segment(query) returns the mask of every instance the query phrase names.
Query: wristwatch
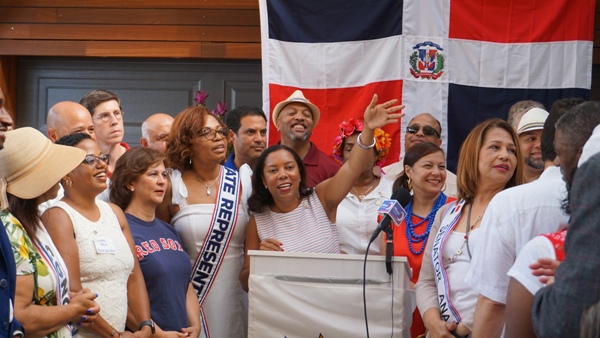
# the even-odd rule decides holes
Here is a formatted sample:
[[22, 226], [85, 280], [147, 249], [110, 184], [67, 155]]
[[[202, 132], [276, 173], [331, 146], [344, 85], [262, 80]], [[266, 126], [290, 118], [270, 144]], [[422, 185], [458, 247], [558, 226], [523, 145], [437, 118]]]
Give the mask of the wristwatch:
[[145, 326], [149, 326], [151, 329], [151, 333], [154, 334], [155, 334], [155, 325], [153, 321], [151, 320], [145, 320], [141, 322], [138, 327], [138, 331], [142, 329], [144, 325]]

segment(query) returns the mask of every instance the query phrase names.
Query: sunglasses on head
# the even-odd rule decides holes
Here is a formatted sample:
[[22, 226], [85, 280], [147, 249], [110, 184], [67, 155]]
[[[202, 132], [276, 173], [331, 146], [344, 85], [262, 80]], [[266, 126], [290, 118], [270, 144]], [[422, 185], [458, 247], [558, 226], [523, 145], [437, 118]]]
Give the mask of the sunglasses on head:
[[421, 127], [420, 125], [416, 124], [414, 125], [408, 126], [405, 131], [409, 134], [415, 134], [420, 130], [422, 129], [422, 133], [426, 136], [435, 136], [440, 137], [440, 135], [436, 129], [431, 126], [427, 125]]

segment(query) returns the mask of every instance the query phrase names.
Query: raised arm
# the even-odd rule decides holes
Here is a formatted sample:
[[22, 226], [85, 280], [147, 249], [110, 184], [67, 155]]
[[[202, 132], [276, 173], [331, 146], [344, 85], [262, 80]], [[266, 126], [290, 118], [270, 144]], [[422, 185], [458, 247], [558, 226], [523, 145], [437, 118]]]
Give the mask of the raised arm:
[[381, 104], [377, 104], [378, 96], [374, 94], [372, 100], [365, 110], [364, 117], [364, 126], [362, 131], [357, 140], [357, 147], [353, 148], [349, 158], [333, 177], [320, 183], [316, 187], [316, 192], [331, 222], [335, 222], [335, 213], [339, 204], [351, 189], [360, 174], [374, 147], [374, 129], [393, 123], [397, 123], [404, 114], [400, 112], [404, 107], [403, 105], [397, 105], [398, 100], [394, 99]]

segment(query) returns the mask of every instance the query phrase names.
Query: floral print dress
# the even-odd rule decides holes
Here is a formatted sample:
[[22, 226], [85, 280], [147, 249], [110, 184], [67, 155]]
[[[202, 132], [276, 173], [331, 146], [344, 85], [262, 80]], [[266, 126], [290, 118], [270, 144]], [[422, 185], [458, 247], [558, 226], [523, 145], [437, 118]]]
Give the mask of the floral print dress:
[[[62, 291], [57, 289], [57, 285], [68, 285], [67, 273], [67, 269], [63, 261], [43, 226], [36, 232], [37, 240], [34, 244], [19, 221], [7, 211], [2, 211], [0, 214], [0, 219], [6, 230], [11, 244], [16, 266], [16, 272], [17, 276], [34, 274], [34, 289], [32, 302], [37, 305], [46, 306], [57, 306], [57, 292], [63, 301], [61, 303], [68, 302], [68, 287]], [[70, 326], [65, 325], [57, 331], [51, 333], [46, 337], [55, 338], [65, 338], [72, 337]]]

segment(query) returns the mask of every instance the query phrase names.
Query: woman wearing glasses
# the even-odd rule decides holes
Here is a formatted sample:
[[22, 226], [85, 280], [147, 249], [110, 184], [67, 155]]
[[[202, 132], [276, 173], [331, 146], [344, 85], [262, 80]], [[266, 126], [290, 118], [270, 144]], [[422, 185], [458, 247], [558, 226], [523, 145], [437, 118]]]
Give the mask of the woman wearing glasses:
[[115, 94], [106, 90], [93, 90], [85, 95], [79, 102], [88, 109], [91, 114], [95, 131], [96, 141], [100, 150], [104, 154], [109, 154], [112, 160], [110, 165], [108, 165], [108, 178], [114, 169], [114, 163], [130, 148], [128, 144], [122, 141], [124, 136], [123, 114], [119, 97]]
[[[133, 331], [139, 331], [140, 336], [149, 337], [154, 330], [150, 315], [150, 308], [144, 280], [136, 255], [132, 237], [125, 216], [119, 207], [96, 199], [97, 195], [106, 189], [107, 167], [111, 159], [108, 154], [103, 154], [88, 134], [77, 133], [60, 138], [56, 143], [83, 149], [87, 155], [82, 163], [61, 180], [64, 190], [64, 198], [44, 213], [42, 220], [67, 266], [69, 274], [71, 291], [77, 292], [86, 287], [99, 295], [96, 301], [101, 307], [101, 317], [95, 320], [95, 325], [80, 329], [79, 335], [85, 337], [107, 337], [116, 338], [132, 335], [125, 330], [127, 319], [127, 328]], [[131, 313], [128, 317], [128, 307]]]
[[173, 225], [181, 237], [183, 246], [193, 264], [191, 279], [201, 307], [202, 337], [246, 337], [247, 296], [241, 288], [238, 277], [242, 264], [245, 232], [249, 217], [246, 208], [247, 195], [250, 190], [250, 168], [246, 165], [241, 167], [239, 173], [220, 164], [226, 159], [228, 130], [222, 121], [213, 115], [204, 106], [188, 107], [176, 116], [167, 143], [167, 155], [173, 170], [171, 174], [171, 189], [168, 189], [164, 201], [157, 210], [157, 216], [164, 221]]

